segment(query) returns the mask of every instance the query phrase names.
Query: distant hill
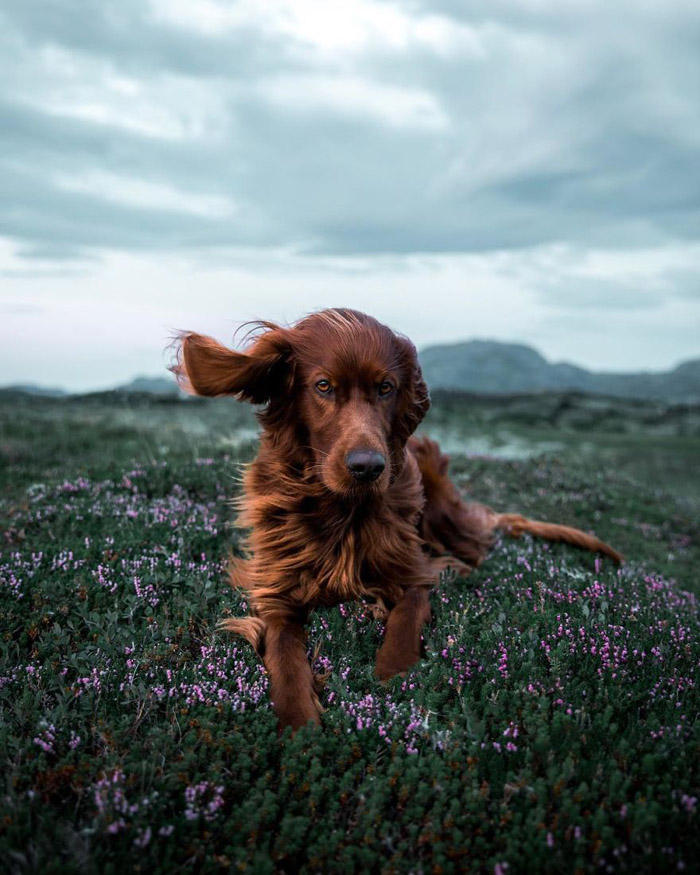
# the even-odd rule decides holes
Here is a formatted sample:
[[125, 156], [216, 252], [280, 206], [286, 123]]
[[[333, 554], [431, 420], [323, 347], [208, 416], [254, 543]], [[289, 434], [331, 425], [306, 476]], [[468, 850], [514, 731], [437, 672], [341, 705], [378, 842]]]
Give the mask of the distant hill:
[[116, 391], [123, 392], [139, 392], [158, 395], [180, 395], [181, 391], [176, 383], [175, 378], [138, 376], [128, 383], [117, 387]]
[[84, 397], [102, 395], [143, 394], [164, 397], [189, 397], [178, 386], [174, 378], [138, 376], [128, 383], [111, 389], [95, 390], [88, 392], [71, 393], [59, 388], [38, 386], [33, 384], [19, 384], [0, 386], [0, 394], [4, 397], [17, 395], [52, 398]]
[[69, 394], [65, 390], [55, 387], [47, 387], [30, 384], [16, 384], [2, 387], [2, 391], [8, 393], [19, 393], [29, 395], [44, 397], [55, 397], [53, 398], [63, 397]]
[[684, 362], [670, 371], [658, 373], [646, 372], [626, 374], [595, 372], [567, 363], [549, 363], [537, 350], [525, 345], [479, 340], [453, 344], [428, 347], [420, 352], [420, 360], [426, 381], [431, 389], [451, 389], [475, 393], [506, 394], [551, 391], [580, 391], [585, 393], [644, 399], [660, 399], [678, 403], [700, 401], [700, 359]]

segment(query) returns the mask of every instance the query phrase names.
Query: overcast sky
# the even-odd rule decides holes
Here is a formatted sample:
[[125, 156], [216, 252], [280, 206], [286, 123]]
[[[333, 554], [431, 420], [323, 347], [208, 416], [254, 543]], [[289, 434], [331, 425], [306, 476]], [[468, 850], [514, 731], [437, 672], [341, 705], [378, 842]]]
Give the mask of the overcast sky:
[[82, 390], [113, 385], [139, 374], [164, 374], [164, 346], [172, 329], [202, 330], [228, 341], [239, 323], [254, 317], [292, 321], [313, 309], [344, 304], [370, 312], [411, 337], [419, 345], [479, 337], [531, 343], [552, 360], [568, 360], [597, 370], [660, 370], [700, 354], [700, 7], [698, 0], [462, 0], [398, 2], [367, 0], [4, 0], [0, 9], [0, 383], [36, 382]]

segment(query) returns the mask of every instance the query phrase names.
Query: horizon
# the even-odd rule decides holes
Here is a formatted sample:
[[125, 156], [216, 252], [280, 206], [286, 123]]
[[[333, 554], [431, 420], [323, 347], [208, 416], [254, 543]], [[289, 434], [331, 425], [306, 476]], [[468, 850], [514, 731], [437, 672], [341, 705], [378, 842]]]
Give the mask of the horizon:
[[176, 329], [199, 331], [227, 341], [237, 325], [255, 317], [291, 323], [309, 311], [343, 305], [370, 313], [422, 347], [479, 337], [531, 345], [548, 358], [603, 372], [665, 371], [700, 354], [700, 109], [692, 82], [700, 79], [700, 8], [683, 0], [652, 4], [590, 0], [564, 7], [553, 0], [502, 0], [468, 5], [417, 0], [272, 0], [263, 7], [248, 0], [127, 0], [115, 5], [14, 0], [0, 9], [0, 117], [2, 121], [0, 235], [0, 383], [56, 383], [83, 391], [162, 371], [169, 334]]
[[[507, 346], [518, 346], [525, 347], [539, 354], [549, 366], [568, 365], [582, 368], [590, 373], [603, 375], [654, 374], [668, 373], [689, 362], [700, 361], [700, 355], [679, 361], [667, 368], [659, 370], [637, 370], [611, 371], [593, 370], [570, 360], [551, 360], [534, 346], [516, 341], [503, 341], [481, 337], [464, 339], [441, 344], [429, 344], [418, 349], [419, 357], [425, 350], [437, 347], [446, 348], [474, 343], [486, 343]], [[159, 380], [172, 383], [175, 388], [176, 382], [165, 365], [162, 372], [147, 373], [143, 372], [135, 373], [118, 382], [112, 384], [73, 389], [69, 387], [55, 384], [29, 382], [20, 380], [10, 383], [0, 383], [0, 390], [27, 388], [46, 391], [55, 391], [70, 395], [90, 394], [96, 392], [120, 390], [139, 380]]]

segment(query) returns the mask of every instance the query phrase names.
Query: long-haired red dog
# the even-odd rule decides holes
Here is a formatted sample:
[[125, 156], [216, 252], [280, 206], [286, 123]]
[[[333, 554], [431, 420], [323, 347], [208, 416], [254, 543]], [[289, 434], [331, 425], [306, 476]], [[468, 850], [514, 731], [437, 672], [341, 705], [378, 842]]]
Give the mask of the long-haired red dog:
[[447, 475], [448, 459], [433, 440], [410, 437], [431, 406], [412, 343], [367, 315], [348, 309], [334, 309], [312, 314], [289, 328], [261, 322], [259, 334], [245, 351], [232, 351], [209, 337], [187, 332], [180, 337], [178, 361], [173, 368], [182, 387], [203, 396], [228, 395], [263, 406], [259, 416], [263, 428], [258, 456], [246, 471], [240, 523], [250, 529], [248, 558], [234, 563], [231, 584], [246, 591], [250, 606], [250, 617], [222, 621], [221, 626], [246, 637], [263, 659], [269, 675], [270, 693], [281, 726], [297, 727], [320, 720], [319, 684], [307, 658], [305, 625], [310, 609], [370, 596], [386, 614], [386, 633], [376, 658], [376, 675], [383, 681], [407, 670], [421, 657], [421, 628], [430, 619], [429, 593], [441, 569], [452, 563], [465, 572], [482, 562], [499, 528], [516, 537], [523, 532], [601, 552], [620, 562], [619, 554], [600, 540], [577, 529], [530, 520], [515, 514], [500, 514], [483, 505], [464, 501]]

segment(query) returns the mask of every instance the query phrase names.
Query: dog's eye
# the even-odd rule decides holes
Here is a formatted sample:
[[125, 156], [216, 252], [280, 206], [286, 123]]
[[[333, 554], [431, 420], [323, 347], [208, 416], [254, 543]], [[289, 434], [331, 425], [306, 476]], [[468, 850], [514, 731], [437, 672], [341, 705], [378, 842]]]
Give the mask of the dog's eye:
[[320, 393], [324, 394], [328, 394], [332, 391], [331, 383], [327, 380], [323, 379], [315, 383], [315, 387]]
[[388, 396], [392, 392], [394, 388], [393, 384], [387, 381], [383, 381], [378, 387], [377, 391], [379, 395], [383, 397]]

